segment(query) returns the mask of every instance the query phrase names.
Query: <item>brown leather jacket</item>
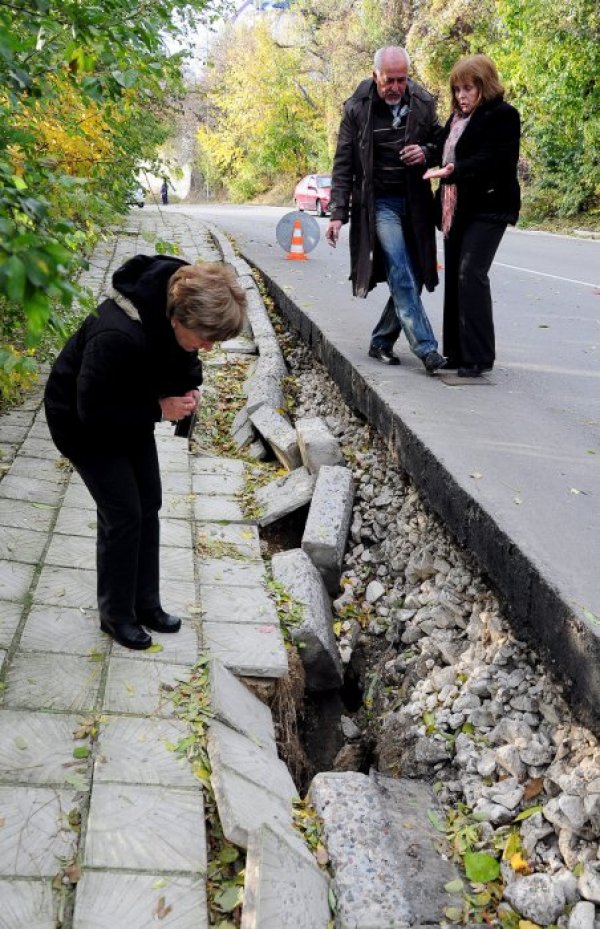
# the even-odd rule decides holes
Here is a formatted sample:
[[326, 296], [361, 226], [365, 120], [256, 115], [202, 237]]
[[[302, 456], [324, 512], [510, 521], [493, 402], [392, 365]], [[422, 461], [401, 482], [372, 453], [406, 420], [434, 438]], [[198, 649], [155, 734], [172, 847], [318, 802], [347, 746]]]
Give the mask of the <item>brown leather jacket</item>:
[[[362, 82], [344, 105], [344, 112], [340, 127], [332, 174], [331, 218], [351, 223], [350, 230], [351, 277], [354, 296], [366, 297], [379, 281], [385, 280], [385, 271], [375, 232], [373, 184], [373, 152], [372, 107], [377, 94], [376, 84], [371, 78]], [[439, 144], [443, 129], [437, 118], [434, 98], [422, 87], [409, 79], [408, 85], [410, 102], [405, 144], [420, 144], [424, 150], [427, 163], [407, 169], [407, 213], [404, 225], [406, 239], [415, 273], [420, 284], [432, 291], [438, 283], [433, 197], [430, 182], [421, 179], [426, 167], [439, 163]]]

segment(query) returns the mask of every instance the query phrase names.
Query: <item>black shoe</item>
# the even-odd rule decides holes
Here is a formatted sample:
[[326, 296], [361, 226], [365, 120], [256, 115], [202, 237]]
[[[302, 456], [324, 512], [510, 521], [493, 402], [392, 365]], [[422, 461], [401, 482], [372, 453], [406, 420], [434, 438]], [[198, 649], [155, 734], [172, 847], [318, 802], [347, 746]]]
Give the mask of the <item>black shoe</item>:
[[100, 623], [101, 630], [108, 634], [117, 642], [127, 648], [138, 650], [143, 650], [149, 648], [152, 644], [152, 638], [140, 626], [133, 622], [114, 622], [107, 618], [101, 618]]
[[390, 349], [371, 346], [368, 352], [369, 356], [378, 360], [384, 364], [389, 365], [400, 365], [400, 360], [396, 354]]
[[174, 633], [178, 632], [181, 626], [181, 619], [167, 613], [160, 607], [148, 609], [140, 609], [136, 610], [136, 615], [139, 623], [144, 626], [157, 632], [166, 633]]
[[432, 351], [422, 358], [422, 360], [427, 373], [432, 375], [439, 369], [446, 367], [447, 363], [446, 359], [436, 351]]
[[473, 378], [480, 377], [485, 372], [491, 370], [491, 368], [478, 365], [466, 365], [457, 369], [457, 376], [463, 378]]

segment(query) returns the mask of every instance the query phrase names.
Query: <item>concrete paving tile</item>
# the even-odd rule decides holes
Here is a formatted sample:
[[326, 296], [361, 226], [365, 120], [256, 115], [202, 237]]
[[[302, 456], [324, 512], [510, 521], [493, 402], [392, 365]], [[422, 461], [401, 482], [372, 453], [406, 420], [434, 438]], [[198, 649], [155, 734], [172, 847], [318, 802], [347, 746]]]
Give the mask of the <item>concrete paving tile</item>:
[[209, 665], [209, 674], [211, 707], [216, 719], [225, 723], [230, 727], [244, 734], [254, 743], [268, 750], [271, 755], [277, 756], [274, 725], [270, 709], [260, 700], [219, 661], [212, 659]]
[[38, 712], [5, 709], [0, 714], [0, 782], [36, 785], [69, 785], [65, 779], [73, 769], [73, 749], [85, 743], [73, 741], [73, 733], [78, 724], [79, 717], [74, 715], [47, 714]]
[[55, 517], [56, 507], [52, 506], [35, 506], [33, 503], [8, 499], [0, 499], [0, 527], [7, 527], [20, 528], [42, 532], [47, 532]]
[[298, 797], [298, 792], [285, 763], [279, 759], [273, 758], [271, 752], [256, 745], [251, 739], [216, 720], [212, 720], [208, 731], [207, 744], [212, 770], [224, 766], [229, 768], [237, 774], [278, 797], [286, 803], [290, 803]]
[[22, 604], [6, 601], [0, 601], [0, 647], [9, 647], [20, 620], [23, 608]]
[[117, 713], [169, 717], [174, 715], [174, 706], [169, 697], [169, 691], [175, 688], [180, 681], [187, 680], [186, 669], [179, 665], [157, 662], [145, 662], [126, 658], [110, 657], [103, 709]]
[[11, 466], [10, 474], [14, 476], [20, 476], [39, 479], [61, 485], [65, 484], [69, 476], [68, 472], [58, 467], [56, 462], [51, 460], [46, 460], [18, 455]]
[[187, 547], [175, 548], [177, 547], [166, 547], [160, 554], [160, 558], [161, 572], [173, 580], [181, 580], [193, 582], [194, 578], [194, 560], [190, 536], [190, 545]]
[[190, 732], [185, 721], [166, 719], [150, 719], [131, 717], [107, 717], [101, 724], [94, 770], [94, 783], [114, 782], [172, 787], [188, 787], [199, 788], [199, 782], [193, 774], [191, 765], [185, 756], [181, 756], [168, 747], [175, 745]]
[[84, 855], [84, 865], [96, 868], [115, 868], [148, 871], [179, 871], [205, 874], [207, 861], [203, 796], [200, 786], [196, 791], [173, 788], [133, 785], [93, 784]]
[[13, 658], [7, 674], [4, 702], [6, 706], [33, 709], [52, 709], [75, 712], [91, 711], [96, 703], [100, 681], [101, 665], [97, 662], [77, 656], [34, 653], [18, 651]]
[[196, 520], [203, 522], [217, 522], [222, 521], [236, 523], [249, 523], [253, 521], [250, 518], [245, 516], [238, 501], [234, 497], [220, 496], [196, 496], [194, 503], [194, 516]]
[[198, 600], [195, 584], [192, 579], [188, 580], [175, 579], [167, 576], [161, 564], [160, 576], [161, 598], [163, 606], [168, 612], [183, 618], [196, 616], [199, 609]]
[[69, 810], [76, 808], [74, 792], [40, 787], [18, 787], [12, 786], [0, 786], [0, 819], [3, 823], [0, 847], [0, 874], [7, 876], [40, 877], [53, 877], [59, 869], [61, 858], [70, 859], [74, 854], [77, 846], [78, 834], [65, 825]]
[[246, 848], [248, 843], [248, 834], [264, 824], [271, 825], [280, 830], [292, 829], [291, 805], [278, 798], [267, 790], [254, 784], [227, 768], [223, 767], [213, 771], [211, 779], [223, 832], [227, 839], [237, 845]]
[[233, 623], [223, 624], [202, 622], [203, 645], [211, 655], [219, 660], [235, 673], [249, 676], [278, 678], [287, 674], [288, 669], [286, 652], [279, 625], [266, 623], [261, 625]]
[[204, 558], [199, 562], [199, 583], [214, 586], [223, 586], [231, 590], [239, 587], [250, 588], [259, 587], [266, 579], [264, 563], [262, 561], [248, 562], [226, 557], [218, 558]]
[[192, 494], [182, 494], [172, 493], [170, 494], [163, 494], [163, 503], [161, 511], [164, 517], [189, 520], [192, 512]]
[[219, 553], [219, 544], [224, 543], [228, 546], [234, 546], [242, 556], [253, 559], [261, 559], [260, 543], [258, 531], [255, 525], [249, 524], [223, 524], [206, 522], [199, 525], [196, 530], [196, 538], [203, 551]]
[[186, 548], [190, 545], [192, 536], [190, 525], [182, 520], [166, 518], [161, 518], [160, 523], [160, 538], [161, 546]]
[[0, 560], [0, 598], [8, 600], [19, 601], [23, 600], [29, 591], [33, 579], [34, 571], [34, 566], [4, 560]]
[[267, 826], [263, 826], [249, 835], [241, 929], [326, 929], [329, 923], [328, 882], [326, 875], [317, 865], [314, 859], [310, 860], [293, 844]]
[[42, 568], [37, 585], [34, 591], [34, 602], [40, 604], [75, 607], [86, 609], [93, 609], [97, 608], [96, 583], [96, 571], [77, 568], [46, 566]]
[[26, 529], [18, 529], [11, 527], [4, 527], [0, 534], [0, 559], [36, 564], [40, 561], [41, 555], [47, 543], [47, 538], [46, 534]]
[[201, 591], [202, 616], [204, 622], [217, 623], [231, 623], [278, 624], [278, 618], [276, 609], [266, 590], [262, 587], [235, 588], [230, 590], [224, 591], [222, 587], [202, 586]]
[[8, 473], [0, 483], [0, 498], [30, 501], [50, 505], [58, 504], [63, 492], [62, 486], [55, 483], [17, 475]]
[[219, 475], [223, 474], [236, 475], [243, 475], [245, 471], [245, 466], [244, 462], [237, 459], [231, 459], [209, 456], [191, 457], [191, 468], [193, 474], [215, 474]]
[[2, 441], [1, 436], [0, 437], [0, 464], [7, 464], [13, 461], [17, 453], [18, 445]]
[[112, 647], [112, 654], [117, 657], [126, 657], [133, 661], [170, 663], [190, 667], [197, 662], [199, 651], [199, 624], [198, 620], [190, 621], [185, 618], [179, 631], [173, 634], [158, 633], [151, 630], [153, 643], [162, 646], [160, 651], [143, 650], [139, 651], [127, 649], [114, 641]]
[[110, 638], [100, 630], [98, 611], [62, 607], [33, 605], [25, 623], [20, 644], [23, 650], [50, 652], [87, 656], [91, 653], [106, 653], [110, 643]]
[[5, 426], [27, 428], [27, 429], [31, 428], [34, 417], [32, 412], [21, 409], [14, 409], [4, 413], [0, 417], [0, 434], [1, 434]]
[[89, 538], [65, 535], [60, 533], [54, 533], [49, 547], [44, 559], [45, 564], [62, 567], [80, 568], [96, 571], [96, 543], [95, 538]]
[[45, 418], [37, 417], [29, 432], [29, 436], [32, 438], [41, 439], [48, 441], [52, 441], [48, 427]]
[[191, 476], [189, 472], [177, 471], [173, 472], [166, 468], [161, 475], [161, 479], [163, 495], [178, 494], [189, 495], [192, 491], [192, 487]]
[[29, 430], [29, 425], [24, 426], [5, 424], [0, 418], [0, 435], [3, 441], [19, 445], [23, 442], [27, 435]]
[[77, 887], [73, 929], [153, 929], [158, 925], [159, 913], [164, 913], [164, 929], [208, 929], [208, 921], [205, 884], [203, 878], [171, 877], [157, 879], [158, 875], [127, 874], [116, 872], [85, 872]]
[[63, 507], [61, 507], [56, 523], [55, 531], [63, 535], [72, 535], [85, 537], [96, 538], [97, 530], [97, 523], [96, 514], [87, 510], [76, 508]]
[[225, 495], [234, 496], [244, 489], [244, 478], [242, 474], [223, 474], [215, 473], [201, 472], [193, 475], [192, 482], [192, 488], [195, 493], [203, 495]]
[[63, 500], [63, 505], [75, 508], [80, 508], [86, 510], [96, 511], [96, 505], [90, 493], [87, 488], [83, 483], [70, 481]]
[[32, 437], [28, 437], [21, 446], [20, 453], [26, 456], [45, 459], [56, 460], [62, 457], [60, 453], [52, 441]]
[[158, 445], [159, 460], [160, 468], [162, 473], [189, 473], [189, 459], [187, 449], [183, 455], [172, 447], [174, 443], [170, 442], [171, 447], [169, 451], [164, 450]]
[[30, 881], [14, 880], [0, 882], [0, 898], [2, 902], [2, 908], [0, 912], [0, 929], [55, 929], [57, 924], [56, 909], [53, 899], [51, 881]]

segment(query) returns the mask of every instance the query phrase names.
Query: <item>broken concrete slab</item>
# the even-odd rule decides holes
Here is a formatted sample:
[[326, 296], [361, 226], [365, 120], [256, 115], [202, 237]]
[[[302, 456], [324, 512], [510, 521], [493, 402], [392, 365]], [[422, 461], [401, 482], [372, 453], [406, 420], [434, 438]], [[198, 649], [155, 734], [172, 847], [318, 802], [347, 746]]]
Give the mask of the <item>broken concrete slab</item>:
[[[201, 876], [170, 876], [166, 878], [156, 873], [146, 874], [111, 871], [101, 872], [85, 871], [81, 880], [77, 885], [73, 929], [101, 929], [106, 926], [112, 929], [144, 927], [160, 924], [159, 920], [165, 917], [165, 929], [169, 921], [174, 929], [208, 929], [209, 924], [206, 897], [205, 879]], [[38, 929], [38, 923], [25, 922], [14, 929]], [[54, 918], [47, 929], [53, 929], [56, 923]], [[46, 929], [46, 925], [39, 923], [39, 929]]]
[[246, 394], [247, 400], [246, 404], [249, 415], [260, 407], [264, 405], [274, 410], [285, 409], [285, 401], [281, 385], [280, 379], [268, 376], [264, 376], [253, 374], [251, 378], [246, 382]]
[[287, 417], [265, 405], [263, 405], [250, 414], [250, 419], [253, 426], [270, 446], [280, 462], [290, 471], [301, 466], [301, 461], [296, 432]]
[[266, 749], [273, 755], [277, 755], [273, 720], [269, 708], [263, 703], [218, 660], [212, 659], [209, 664], [209, 680], [211, 709], [215, 717], [248, 737], [254, 743]]
[[226, 767], [255, 785], [265, 789], [286, 803], [290, 803], [298, 797], [297, 789], [284, 762], [279, 759], [274, 759], [271, 752], [258, 746], [246, 736], [213, 719], [210, 725], [207, 736], [207, 746], [213, 773], [217, 768]]
[[237, 448], [241, 449], [250, 444], [255, 439], [255, 431], [249, 417], [247, 406], [242, 406], [236, 414], [231, 424], [230, 432], [233, 440]]
[[299, 851], [296, 843], [292, 844], [282, 835], [265, 825], [250, 833], [248, 843], [241, 929], [327, 929], [330, 917], [328, 898], [328, 880], [314, 860], [309, 859]]
[[325, 838], [334, 874], [332, 886], [337, 899], [336, 927], [340, 929], [403, 929], [425, 925], [439, 925], [443, 918], [443, 908], [451, 902], [443, 886], [457, 877], [454, 866], [443, 858], [435, 848], [439, 837], [428, 818], [428, 812], [437, 806], [430, 786], [408, 779], [397, 780], [379, 775], [366, 776], [357, 772], [317, 774], [310, 788], [309, 797], [323, 821]]
[[336, 640], [333, 631], [333, 620], [329, 598], [320, 574], [306, 553], [299, 549], [274, 554], [272, 560], [273, 579], [282, 584], [290, 595], [302, 605], [302, 620], [290, 628], [290, 634], [293, 641], [301, 645], [299, 653], [305, 669], [307, 686], [310, 690], [319, 691], [340, 687], [343, 679], [343, 669]]
[[242, 676], [276, 678], [284, 676], [288, 673], [287, 656], [279, 624], [213, 623], [204, 621], [202, 625], [203, 646], [213, 657], [217, 658], [232, 671]]
[[257, 437], [245, 450], [245, 455], [249, 458], [256, 461], [264, 461], [270, 456], [267, 448], [260, 438]]
[[353, 496], [353, 481], [350, 469], [344, 467], [323, 465], [319, 470], [301, 544], [302, 549], [307, 553], [321, 574], [327, 589], [331, 595], [338, 593], [344, 555], [352, 516]]
[[243, 848], [247, 847], [249, 834], [264, 824], [270, 825], [279, 831], [292, 831], [292, 806], [264, 788], [256, 785], [224, 766], [212, 771], [211, 780], [218, 808], [220, 821], [225, 837], [230, 841]]
[[288, 515], [303, 506], [307, 505], [311, 500], [316, 480], [315, 476], [310, 474], [306, 468], [301, 467], [294, 470], [288, 475], [278, 478], [256, 491], [255, 498], [261, 510], [261, 514], [258, 519], [259, 526], [266, 526]]
[[262, 586], [236, 588], [228, 590], [226, 598], [222, 587], [206, 585], [201, 586], [201, 602], [203, 623], [269, 624], [278, 625], [278, 615], [274, 604], [267, 592]]
[[336, 439], [330, 431], [324, 419], [320, 417], [307, 417], [297, 419], [295, 424], [302, 463], [311, 473], [317, 473], [323, 465], [332, 466], [344, 466], [344, 459], [340, 448]]
[[252, 355], [257, 353], [257, 347], [255, 343], [251, 338], [242, 335], [235, 338], [225, 341], [220, 344], [221, 350], [227, 353], [234, 353], [248, 355]]

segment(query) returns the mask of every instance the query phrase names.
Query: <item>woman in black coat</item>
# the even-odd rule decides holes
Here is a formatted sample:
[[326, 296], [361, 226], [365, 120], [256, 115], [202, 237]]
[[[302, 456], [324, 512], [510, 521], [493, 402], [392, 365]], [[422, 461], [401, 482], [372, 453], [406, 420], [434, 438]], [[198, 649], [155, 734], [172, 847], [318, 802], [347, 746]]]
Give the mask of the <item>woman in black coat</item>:
[[517, 110], [503, 100], [504, 91], [494, 64], [487, 56], [479, 54], [459, 60], [450, 74], [453, 113], [445, 126], [441, 161], [443, 168], [426, 171], [424, 179], [440, 178], [441, 182], [437, 195], [445, 248], [445, 277], [443, 346], [448, 368], [457, 368], [459, 377], [479, 377], [483, 372], [492, 368], [495, 360], [495, 345], [491, 295], [488, 273], [507, 226], [517, 222], [520, 206], [520, 194], [517, 174], [520, 134], [520, 119]]
[[97, 593], [101, 628], [126, 648], [147, 649], [153, 642], [142, 626], [160, 632], [178, 632], [182, 621], [163, 610], [159, 590], [159, 511], [161, 504], [161, 485], [154, 431], [155, 421], [184, 419], [195, 410], [202, 373], [197, 351], [240, 333], [247, 299], [231, 268], [210, 262], [194, 266], [174, 257], [137, 255], [114, 273], [112, 293], [65, 344], [51, 371], [45, 390], [45, 412], [51, 435], [60, 452], [72, 461], [97, 505]]

